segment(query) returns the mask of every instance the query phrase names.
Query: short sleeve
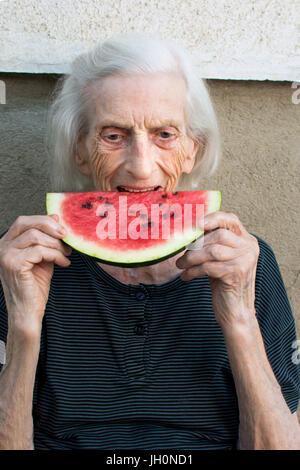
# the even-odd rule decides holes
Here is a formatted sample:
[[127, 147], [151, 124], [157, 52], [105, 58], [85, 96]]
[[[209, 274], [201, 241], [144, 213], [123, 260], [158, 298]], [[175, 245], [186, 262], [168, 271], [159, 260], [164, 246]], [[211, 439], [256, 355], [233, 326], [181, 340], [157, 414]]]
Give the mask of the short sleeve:
[[295, 323], [290, 304], [276, 258], [272, 249], [265, 241], [256, 236], [260, 249], [256, 278], [256, 295], [255, 304], [257, 317], [263, 338], [268, 359], [278, 382], [281, 387], [282, 393], [291, 412], [293, 413], [297, 411], [300, 395], [300, 363], [297, 351], [299, 343], [297, 339]]

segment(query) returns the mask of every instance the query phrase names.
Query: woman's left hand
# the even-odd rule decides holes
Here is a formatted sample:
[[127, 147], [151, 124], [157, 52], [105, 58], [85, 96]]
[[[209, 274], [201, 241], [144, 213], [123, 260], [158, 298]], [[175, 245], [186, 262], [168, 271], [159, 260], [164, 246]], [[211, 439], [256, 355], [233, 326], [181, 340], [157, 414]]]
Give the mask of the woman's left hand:
[[188, 281], [200, 276], [208, 275], [212, 294], [213, 309], [216, 319], [222, 328], [246, 321], [255, 314], [254, 302], [255, 298], [255, 283], [257, 263], [259, 254], [259, 246], [256, 238], [247, 232], [236, 215], [224, 212], [215, 212], [206, 216], [204, 220], [204, 236], [203, 245], [199, 250], [191, 251], [187, 250], [183, 256], [179, 258], [176, 263], [177, 267], [184, 270], [181, 276], [182, 280]]

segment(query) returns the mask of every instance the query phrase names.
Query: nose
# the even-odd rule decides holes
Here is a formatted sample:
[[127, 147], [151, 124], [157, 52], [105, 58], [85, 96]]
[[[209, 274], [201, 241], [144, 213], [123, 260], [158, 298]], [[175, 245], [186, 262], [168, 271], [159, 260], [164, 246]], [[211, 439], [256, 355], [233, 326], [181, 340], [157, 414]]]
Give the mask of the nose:
[[132, 138], [131, 144], [128, 149], [126, 167], [127, 172], [131, 174], [135, 179], [144, 180], [150, 180], [154, 165], [153, 163], [154, 161], [153, 149], [146, 135], [134, 135]]

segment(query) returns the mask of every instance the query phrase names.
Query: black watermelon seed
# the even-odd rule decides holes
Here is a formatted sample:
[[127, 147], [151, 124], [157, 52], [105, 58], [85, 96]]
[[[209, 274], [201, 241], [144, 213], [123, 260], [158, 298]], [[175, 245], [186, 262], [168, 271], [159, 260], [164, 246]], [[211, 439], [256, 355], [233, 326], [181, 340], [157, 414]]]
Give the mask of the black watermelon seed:
[[164, 194], [160, 197], [165, 198], [168, 196], [165, 194]]
[[154, 223], [153, 222], [149, 222], [146, 224], [142, 224], [141, 227], [143, 229], [145, 229], [154, 225]]
[[174, 195], [177, 195], [178, 193], [178, 191], [174, 192]]
[[99, 196], [99, 200], [103, 200], [103, 197], [101, 196]]
[[92, 203], [90, 202], [89, 201], [86, 205], [87, 208], [90, 209], [92, 208]]
[[82, 204], [81, 206], [82, 208], [86, 208], [87, 207], [86, 204]]

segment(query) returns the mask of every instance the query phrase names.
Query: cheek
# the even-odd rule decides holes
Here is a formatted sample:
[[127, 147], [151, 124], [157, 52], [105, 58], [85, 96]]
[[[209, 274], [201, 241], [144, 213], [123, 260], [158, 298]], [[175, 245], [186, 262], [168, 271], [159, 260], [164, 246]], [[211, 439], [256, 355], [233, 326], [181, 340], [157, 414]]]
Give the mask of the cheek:
[[164, 161], [165, 165], [164, 169], [168, 173], [169, 177], [167, 184], [166, 190], [170, 191], [174, 190], [179, 179], [182, 173], [183, 166], [186, 156], [186, 151], [183, 144], [179, 143], [176, 149], [172, 150]]
[[90, 161], [92, 169], [94, 184], [97, 188], [106, 191], [112, 190], [111, 189], [110, 181], [114, 174], [115, 168], [114, 160], [111, 155], [110, 152], [100, 146], [97, 140], [94, 146], [90, 155]]

